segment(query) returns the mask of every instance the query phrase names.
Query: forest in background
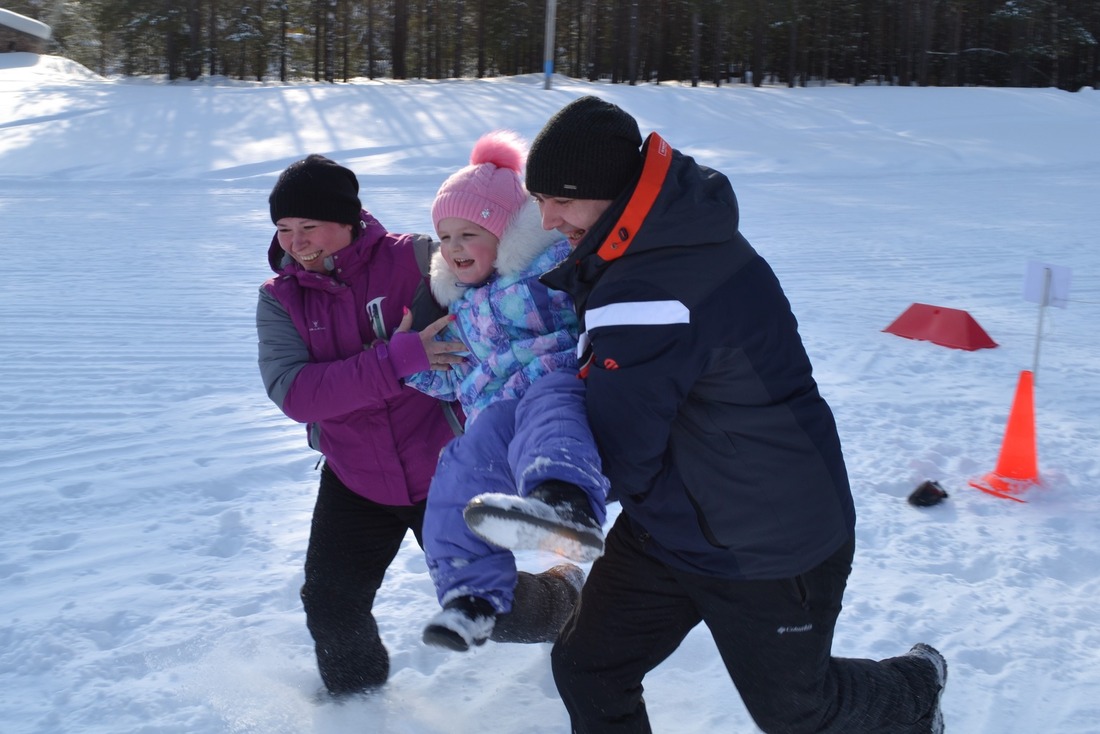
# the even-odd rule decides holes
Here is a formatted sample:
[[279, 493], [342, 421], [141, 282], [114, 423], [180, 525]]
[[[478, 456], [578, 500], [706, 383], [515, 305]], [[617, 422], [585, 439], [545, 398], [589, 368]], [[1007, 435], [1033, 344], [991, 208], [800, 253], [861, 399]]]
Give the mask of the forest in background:
[[[717, 85], [728, 83], [806, 85], [826, 83], [967, 86], [1056, 87], [1072, 91], [1100, 85], [1100, 0], [556, 0], [553, 71], [576, 78], [634, 84], [670, 81]], [[47, 24], [54, 30], [46, 52], [71, 58], [102, 75], [155, 75], [194, 80], [208, 75], [262, 81], [347, 81], [355, 78], [434, 79], [543, 73], [547, 0], [8, 0], [3, 8]]]

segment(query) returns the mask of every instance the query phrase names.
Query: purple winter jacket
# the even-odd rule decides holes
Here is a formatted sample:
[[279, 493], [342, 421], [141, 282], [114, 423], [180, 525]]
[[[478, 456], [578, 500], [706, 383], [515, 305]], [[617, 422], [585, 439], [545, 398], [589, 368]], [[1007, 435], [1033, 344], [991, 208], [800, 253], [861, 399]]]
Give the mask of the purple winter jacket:
[[429, 366], [417, 333], [405, 333], [390, 337], [425, 280], [417, 261], [414, 242], [421, 236], [390, 234], [370, 213], [362, 211], [362, 228], [353, 243], [330, 257], [329, 274], [309, 272], [284, 253], [274, 237], [269, 249], [269, 262], [276, 275], [261, 286], [257, 314], [260, 371], [268, 395], [290, 419], [308, 424], [309, 444], [324, 454], [327, 464], [349, 489], [375, 502], [392, 506], [405, 506], [425, 500], [441, 448], [455, 436], [443, 403], [403, 385], [400, 379]]

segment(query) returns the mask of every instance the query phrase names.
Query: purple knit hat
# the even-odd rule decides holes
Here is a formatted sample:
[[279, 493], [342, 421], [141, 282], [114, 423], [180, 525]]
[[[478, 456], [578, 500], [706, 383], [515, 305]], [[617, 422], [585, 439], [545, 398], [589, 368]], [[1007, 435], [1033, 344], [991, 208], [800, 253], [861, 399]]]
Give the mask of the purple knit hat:
[[437, 230], [440, 221], [449, 217], [456, 217], [476, 223], [500, 238], [513, 217], [530, 197], [523, 186], [521, 172], [525, 154], [525, 144], [519, 136], [509, 131], [499, 130], [483, 135], [474, 146], [470, 159], [470, 164], [449, 177], [437, 192], [432, 208], [432, 221]]

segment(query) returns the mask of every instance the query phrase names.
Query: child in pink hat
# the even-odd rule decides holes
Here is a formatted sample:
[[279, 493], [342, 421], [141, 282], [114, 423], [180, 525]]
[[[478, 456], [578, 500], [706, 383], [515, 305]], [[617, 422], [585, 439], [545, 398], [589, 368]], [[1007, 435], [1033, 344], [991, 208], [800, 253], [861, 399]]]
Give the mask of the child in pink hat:
[[578, 561], [591, 561], [601, 553], [607, 487], [585, 412], [583, 380], [577, 379], [576, 351], [578, 324], [571, 298], [540, 283], [539, 276], [569, 256], [570, 245], [559, 233], [543, 230], [537, 205], [522, 186], [525, 145], [513, 132], [495, 131], [477, 140], [468, 165], [444, 181], [433, 202], [432, 219], [441, 244], [429, 267], [432, 293], [454, 318], [449, 328], [436, 338], [463, 341], [470, 352], [465, 361], [446, 370], [416, 373], [405, 384], [445, 400], [459, 400], [466, 414], [466, 432], [443, 449], [430, 490], [424, 525], [424, 550], [442, 609], [422, 634], [426, 643], [462, 651], [491, 639], [504, 642], [553, 642], [576, 602], [585, 575], [579, 567], [566, 563], [539, 574], [518, 573], [511, 549], [547, 548]]

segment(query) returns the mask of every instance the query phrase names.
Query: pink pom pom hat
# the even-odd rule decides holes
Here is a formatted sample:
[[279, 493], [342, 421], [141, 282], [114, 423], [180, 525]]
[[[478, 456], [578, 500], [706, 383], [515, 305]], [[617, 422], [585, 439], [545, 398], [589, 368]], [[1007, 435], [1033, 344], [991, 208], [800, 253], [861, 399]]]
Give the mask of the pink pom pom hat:
[[499, 130], [484, 135], [476, 143], [470, 156], [470, 164], [449, 177], [437, 192], [432, 208], [432, 221], [437, 230], [440, 221], [449, 217], [461, 218], [475, 223], [491, 232], [499, 239], [516, 213], [523, 208], [529, 196], [523, 185], [521, 173], [526, 152], [525, 143], [518, 135], [510, 131]]

